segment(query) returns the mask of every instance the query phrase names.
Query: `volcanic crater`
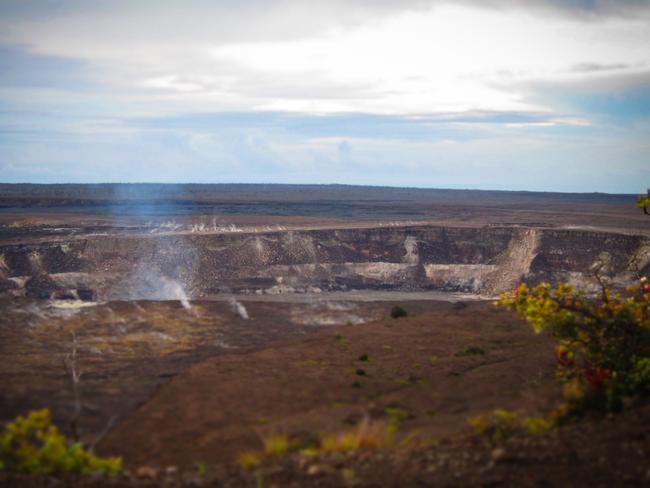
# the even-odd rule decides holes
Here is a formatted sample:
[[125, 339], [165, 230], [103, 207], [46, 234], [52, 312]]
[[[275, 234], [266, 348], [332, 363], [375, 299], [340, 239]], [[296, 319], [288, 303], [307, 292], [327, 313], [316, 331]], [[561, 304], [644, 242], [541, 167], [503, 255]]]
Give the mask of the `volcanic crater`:
[[[105, 454], [122, 455], [131, 469], [143, 464], [189, 467], [206, 462], [218, 478], [242, 450], [260, 449], [267, 434], [281, 432], [300, 438], [348, 428], [364, 418], [382, 421], [391, 409], [405, 410], [403, 432], [445, 439], [466, 429], [466, 417], [498, 407], [540, 411], [558, 401], [551, 337], [535, 335], [523, 322], [490, 303], [499, 293], [511, 290], [520, 283], [568, 282], [592, 294], [599, 291], [598, 276], [618, 290], [650, 271], [650, 230], [630, 197], [365, 189], [353, 187], [312, 187], [293, 192], [271, 186], [195, 187], [136, 186], [118, 189], [124, 201], [111, 200], [115, 186], [10, 188], [0, 200], [0, 339], [0, 420], [7, 421], [33, 408], [49, 407], [65, 433], [70, 434], [76, 403], [65, 362], [74, 348], [83, 379], [80, 385], [82, 413], [76, 421], [83, 440]], [[154, 190], [162, 196], [143, 206], [132, 198]], [[393, 319], [390, 315], [394, 306], [406, 310], [407, 318]], [[234, 485], [252, 481], [237, 474]]]

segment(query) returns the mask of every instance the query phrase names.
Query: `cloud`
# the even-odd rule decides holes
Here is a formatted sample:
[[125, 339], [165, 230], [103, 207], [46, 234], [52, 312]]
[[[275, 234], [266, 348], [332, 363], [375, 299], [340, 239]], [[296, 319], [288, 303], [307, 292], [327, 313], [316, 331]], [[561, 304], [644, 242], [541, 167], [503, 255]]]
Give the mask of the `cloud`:
[[460, 2], [477, 7], [486, 8], [495, 8], [503, 10], [511, 10], [515, 9], [539, 12], [545, 12], [549, 14], [570, 16], [574, 18], [578, 14], [581, 20], [600, 20], [606, 17], [628, 17], [637, 15], [641, 13], [647, 13], [649, 6], [646, 0], [528, 0], [524, 2], [517, 0], [460, 0]]
[[579, 63], [571, 67], [570, 70], [579, 73], [609, 72], [626, 71], [632, 70], [643, 66], [620, 63], [616, 63], [604, 64], [584, 62], [585, 63]]
[[0, 164], [4, 179], [58, 180], [259, 181], [324, 182], [557, 189], [561, 178], [567, 179], [566, 189], [618, 190], [647, 184], [647, 138], [650, 84], [650, 4], [641, 1], [477, 0], [446, 1], [332, 0], [328, 2], [293, 2], [270, 0], [160, 2], [156, 1], [47, 2], [5, 0], [0, 5]]
[[91, 68], [87, 61], [79, 59], [57, 56], [40, 55], [30, 52], [26, 46], [8, 45], [0, 46], [0, 87], [25, 88], [42, 88], [68, 90], [82, 90], [91, 88], [92, 84], [89, 79]]
[[650, 119], [650, 68], [645, 71], [631, 72], [613, 72], [609, 70], [596, 70], [597, 75], [586, 79], [537, 80], [518, 88], [531, 99], [553, 111], [562, 110], [568, 113], [587, 114], [590, 119], [601, 125], [606, 126], [611, 130], [619, 130], [632, 123]]
[[[63, 73], [71, 72], [74, 63], [86, 82], [94, 82], [105, 101], [134, 112], [158, 114], [198, 111], [283, 111], [320, 114], [337, 113], [416, 114], [482, 111], [536, 111], [551, 110], [519, 87], [549, 80], [587, 80], [604, 74], [630, 74], [647, 68], [650, 62], [645, 40], [650, 36], [650, 11], [635, 1], [612, 2], [606, 1], [548, 1], [518, 2], [499, 0], [476, 2], [410, 1], [294, 2], [246, 0], [234, 6], [229, 2], [55, 2], [43, 4], [9, 1], [0, 6], [6, 15], [0, 23], [0, 38], [19, 47], [22, 58], [31, 57], [31, 66], [43, 67], [47, 86], [78, 89], [82, 79], [63, 79], [51, 68], [59, 62]], [[7, 65], [7, 70], [24, 91], [33, 85], [20, 82], [20, 68]], [[597, 14], [599, 20], [584, 24], [577, 11]], [[617, 15], [634, 10], [636, 17]], [[539, 17], [539, 8], [551, 16]], [[37, 68], [29, 76], [35, 81]]]

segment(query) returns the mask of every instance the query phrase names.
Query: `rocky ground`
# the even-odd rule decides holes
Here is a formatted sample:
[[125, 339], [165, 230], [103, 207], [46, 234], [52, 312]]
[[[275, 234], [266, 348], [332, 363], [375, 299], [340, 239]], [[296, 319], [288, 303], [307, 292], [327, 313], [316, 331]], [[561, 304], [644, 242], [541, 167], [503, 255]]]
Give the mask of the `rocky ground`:
[[[650, 410], [647, 405], [631, 405], [625, 413], [608, 417], [596, 416], [574, 421], [556, 431], [539, 435], [520, 434], [501, 442], [493, 442], [473, 432], [466, 419], [499, 408], [531, 414], [548, 411], [559, 400], [559, 386], [554, 376], [553, 344], [549, 337], [534, 335], [526, 324], [487, 303], [434, 303], [413, 305], [410, 317], [395, 319], [386, 316], [363, 325], [332, 327], [266, 347], [213, 357], [200, 362], [160, 384], [152, 395], [120, 420], [98, 447], [101, 454], [122, 455], [130, 474], [112, 479], [92, 477], [56, 479], [4, 475], [0, 482], [10, 486], [337, 486], [650, 486], [650, 470], [647, 462], [650, 451]], [[264, 452], [264, 440], [280, 433], [297, 442], [307, 442], [324, 434], [351, 431], [362, 421], [388, 425], [397, 420], [398, 428], [390, 447], [311, 455], [297, 454], [263, 457], [260, 466], [244, 468], [236, 462], [241, 452]]]

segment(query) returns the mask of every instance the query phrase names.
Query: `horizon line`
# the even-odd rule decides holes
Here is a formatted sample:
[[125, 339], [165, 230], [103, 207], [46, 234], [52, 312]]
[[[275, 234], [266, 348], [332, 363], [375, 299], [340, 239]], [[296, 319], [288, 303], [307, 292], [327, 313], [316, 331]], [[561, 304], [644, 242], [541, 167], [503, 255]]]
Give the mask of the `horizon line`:
[[131, 182], [122, 182], [108, 181], [106, 182], [67, 182], [49, 183], [27, 182], [0, 182], [0, 186], [18, 186], [22, 185], [43, 186], [112, 186], [121, 185], [194, 186], [202, 185], [207, 186], [279, 186], [302, 187], [331, 187], [336, 186], [354, 188], [381, 188], [401, 190], [440, 191], [496, 192], [507, 193], [530, 193], [553, 194], [598, 195], [638, 196], [642, 194], [637, 192], [623, 193], [618, 193], [599, 191], [563, 191], [541, 190], [519, 190], [479, 188], [422, 187], [362, 184], [328, 183], [289, 183], [237, 182], [212, 182], [208, 183], [202, 182], [149, 182], [145, 181]]

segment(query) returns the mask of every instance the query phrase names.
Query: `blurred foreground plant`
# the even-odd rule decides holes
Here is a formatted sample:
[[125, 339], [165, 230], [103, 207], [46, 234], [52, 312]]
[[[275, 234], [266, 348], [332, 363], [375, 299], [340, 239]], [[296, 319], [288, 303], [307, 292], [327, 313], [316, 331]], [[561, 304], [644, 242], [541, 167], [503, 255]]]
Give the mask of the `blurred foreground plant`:
[[252, 469], [256, 467], [266, 459], [298, 453], [309, 458], [329, 453], [352, 452], [363, 450], [370, 450], [389, 449], [395, 447], [407, 447], [416, 444], [416, 439], [408, 438], [399, 444], [395, 443], [397, 424], [389, 425], [383, 422], [372, 422], [366, 417], [355, 428], [326, 434], [308, 439], [291, 439], [285, 434], [273, 434], [263, 439], [264, 443], [264, 451], [246, 451], [240, 454], [238, 458], [239, 464], [246, 468]]
[[650, 395], [650, 285], [646, 278], [642, 278], [639, 284], [628, 288], [625, 294], [614, 293], [603, 285], [600, 298], [592, 301], [582, 292], [567, 284], [561, 284], [555, 289], [545, 282], [531, 289], [523, 283], [514, 292], [502, 295], [498, 304], [516, 312], [531, 324], [537, 333], [547, 330], [560, 342], [556, 350], [559, 376], [564, 384], [564, 393], [568, 413], [578, 413], [586, 409], [619, 410], [626, 398], [638, 399]]
[[547, 416], [525, 416], [518, 412], [509, 411], [504, 409], [497, 409], [486, 415], [480, 415], [469, 418], [468, 421], [476, 433], [487, 437], [491, 442], [498, 443], [504, 441], [514, 435], [520, 434], [529, 434], [534, 435], [545, 434], [553, 429], [557, 426], [558, 416], [558, 412], [554, 412]]
[[648, 195], [639, 196], [638, 199], [637, 203], [639, 208], [641, 208], [646, 215], [650, 215], [650, 210], [649, 212], [650, 204], [650, 189], [648, 189], [647, 194]]
[[0, 436], [0, 471], [20, 472], [33, 474], [92, 473], [116, 474], [122, 472], [122, 462], [120, 458], [100, 458], [85, 450], [81, 443], [69, 443], [51, 421], [51, 414], [48, 408], [32, 412], [26, 417], [19, 416], [16, 420], [7, 425], [4, 432]]

